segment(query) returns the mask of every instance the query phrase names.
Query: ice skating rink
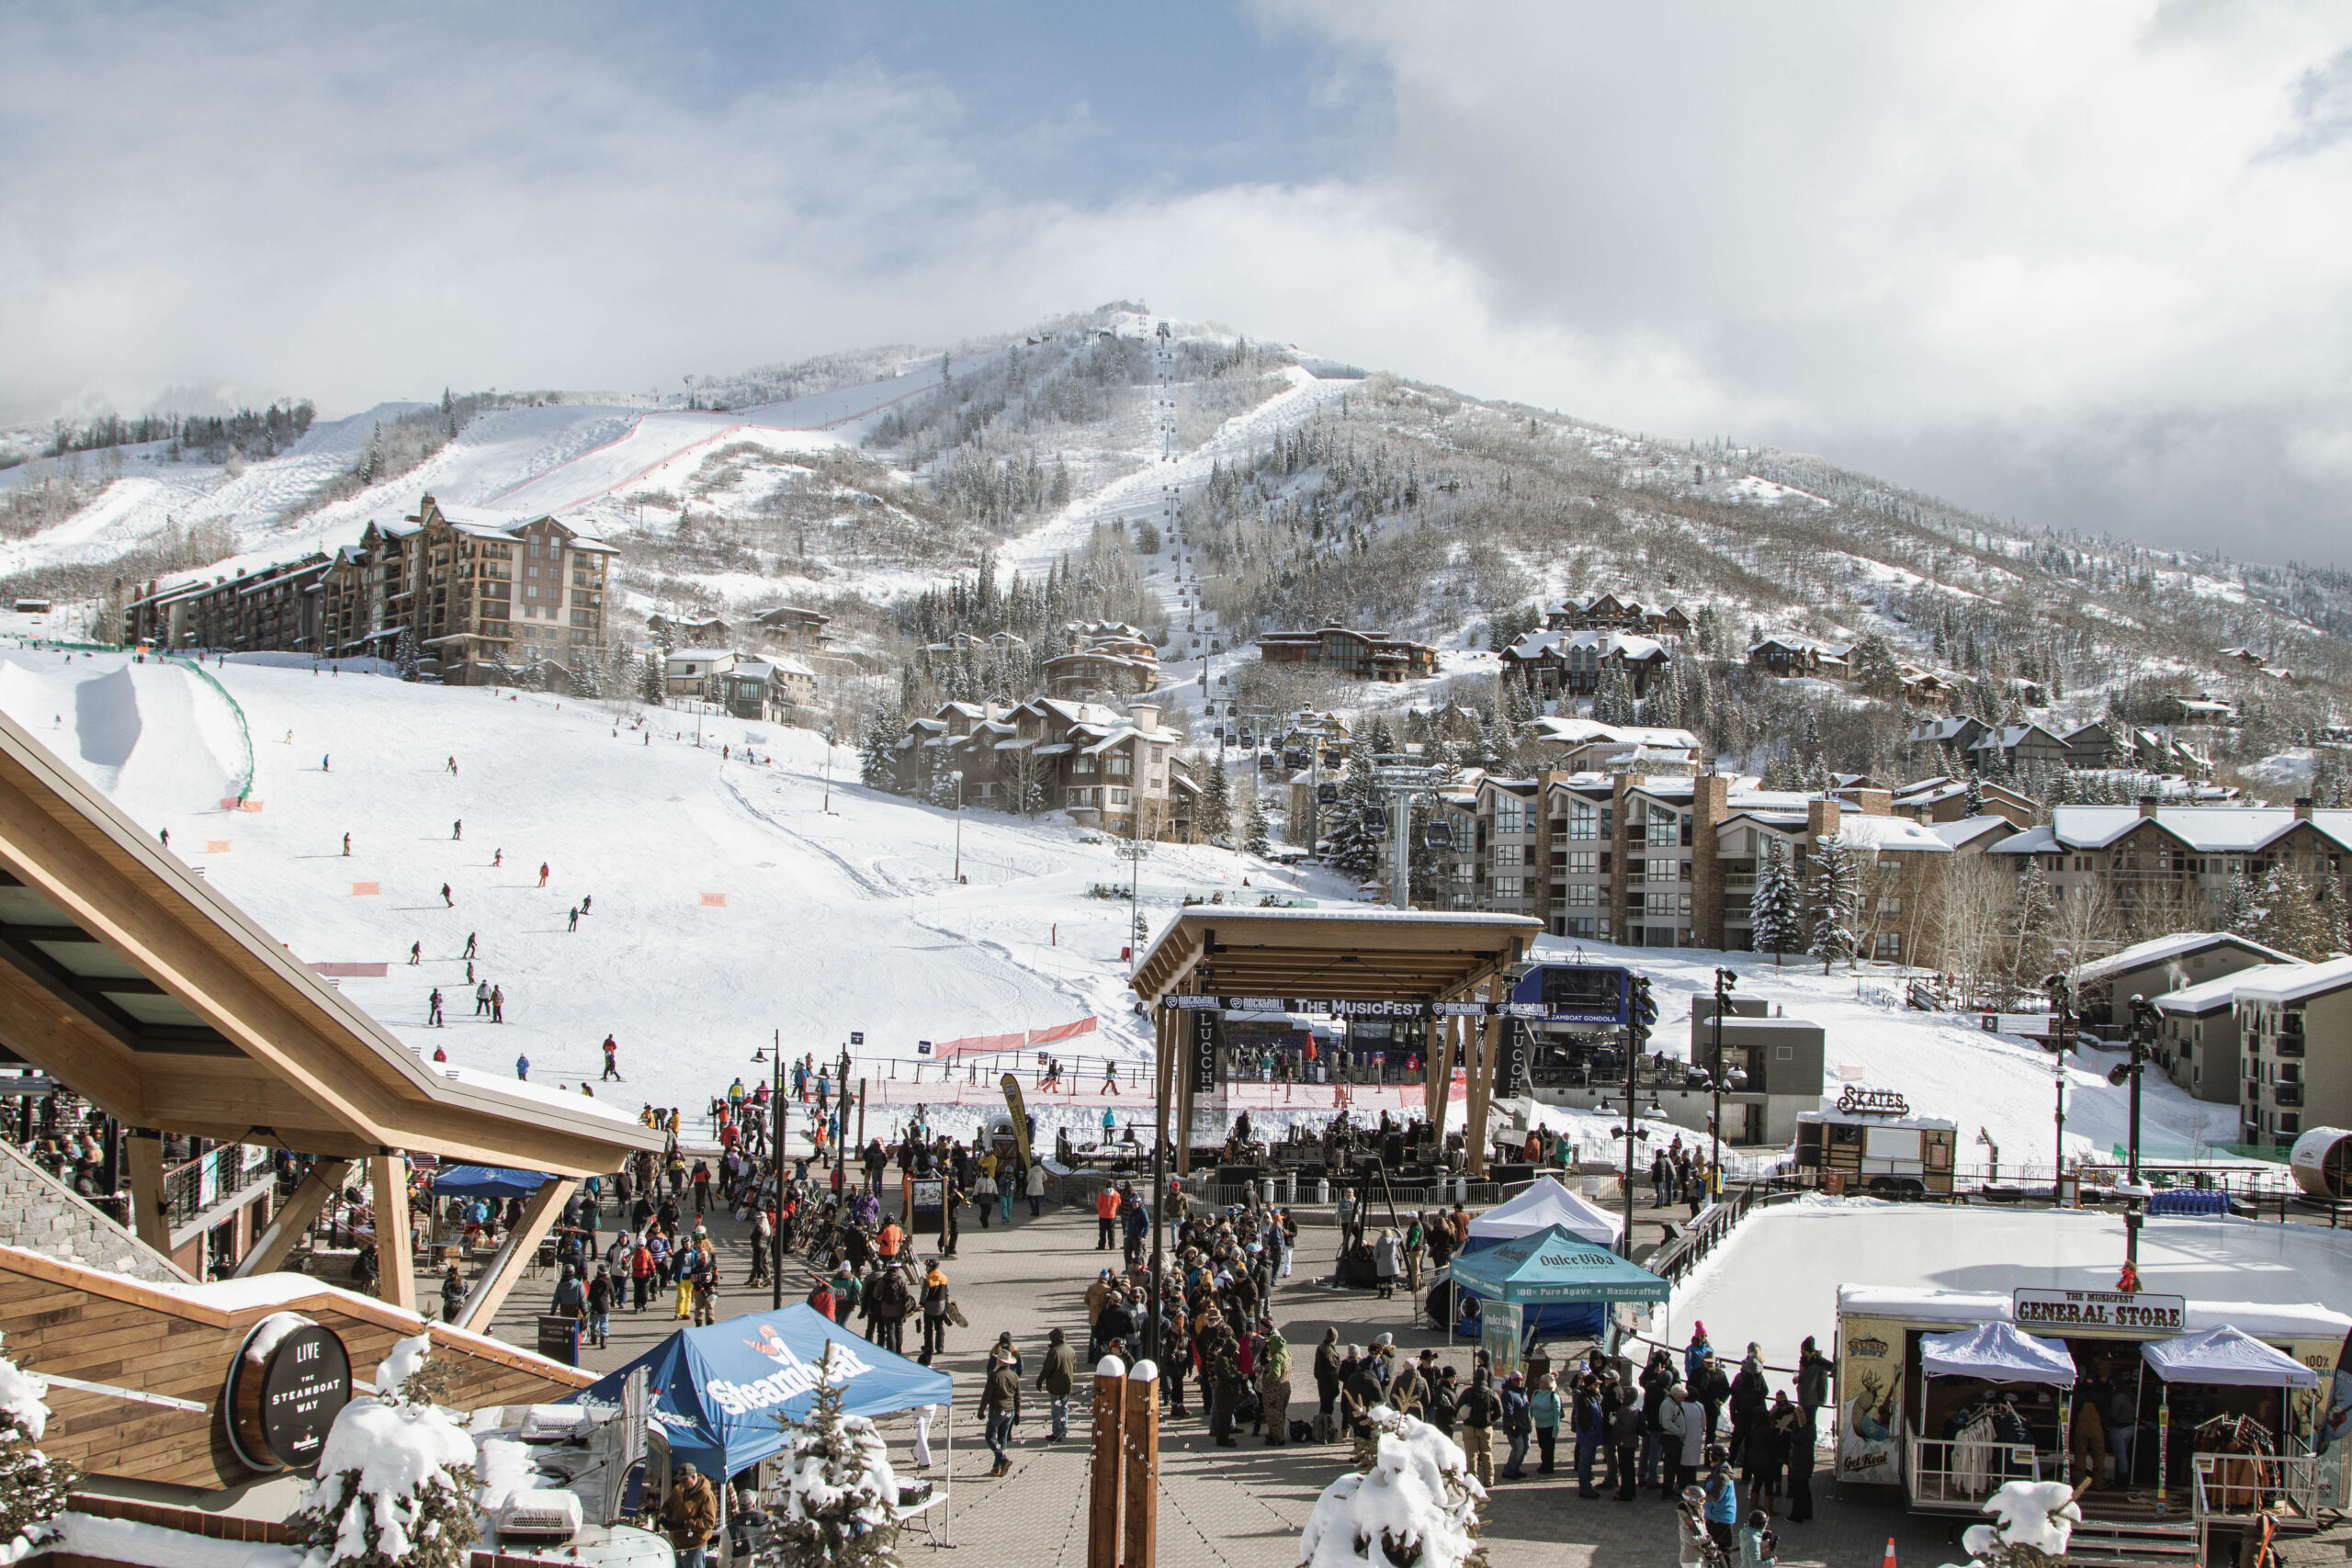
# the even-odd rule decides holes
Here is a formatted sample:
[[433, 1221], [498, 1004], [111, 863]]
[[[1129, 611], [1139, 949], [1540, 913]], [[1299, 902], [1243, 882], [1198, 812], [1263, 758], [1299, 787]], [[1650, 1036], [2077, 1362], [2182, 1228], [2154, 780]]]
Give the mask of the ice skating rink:
[[[1735, 1360], [1751, 1340], [1760, 1344], [1768, 1363], [1792, 1367], [1803, 1337], [1815, 1335], [1826, 1350], [1835, 1331], [1838, 1292], [1844, 1284], [2006, 1293], [2018, 1287], [2113, 1290], [2125, 1256], [2125, 1227], [2120, 1215], [1809, 1198], [1749, 1217], [1676, 1292], [1664, 1329], [1679, 1348], [1701, 1320], [1717, 1349]], [[2139, 1254], [2143, 1290], [2201, 1301], [2318, 1305], [2352, 1311], [2352, 1233], [2307, 1224], [2205, 1218], [2157, 1218], [2144, 1224]]]

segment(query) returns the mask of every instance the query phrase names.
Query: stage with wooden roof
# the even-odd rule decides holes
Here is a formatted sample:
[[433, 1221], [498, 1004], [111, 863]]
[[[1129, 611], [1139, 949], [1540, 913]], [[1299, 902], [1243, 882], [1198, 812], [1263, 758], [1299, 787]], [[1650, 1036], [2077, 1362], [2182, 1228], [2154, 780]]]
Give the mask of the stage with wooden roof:
[[[1372, 1017], [1384, 1008], [1435, 1010], [1424, 1066], [1428, 1118], [1442, 1136], [1448, 1090], [1457, 1060], [1465, 1069], [1470, 1136], [1464, 1141], [1471, 1174], [1485, 1173], [1484, 1124], [1503, 1046], [1501, 1004], [1511, 967], [1522, 962], [1545, 926], [1532, 917], [1368, 908], [1306, 910], [1194, 907], [1183, 910], [1153, 940], [1139, 962], [1130, 987], [1155, 1015], [1160, 1134], [1165, 1138], [1171, 1107], [1177, 1126], [1190, 1128], [1196, 1077], [1177, 1068], [1197, 1049], [1185, 1033], [1185, 1020], [1214, 1015], [1205, 998], [1248, 998], [1261, 1006], [1295, 1000]], [[1189, 1138], [1174, 1145], [1180, 1173], [1189, 1170]]]
[[[549, 1172], [502, 1258], [483, 1276], [459, 1321], [487, 1324], [581, 1178], [613, 1171], [635, 1150], [662, 1148], [661, 1136], [616, 1106], [426, 1061], [292, 955], [283, 943], [186, 866], [20, 726], [0, 715], [0, 1044], [74, 1090], [122, 1124], [137, 1234], [160, 1254], [171, 1251], [162, 1213], [162, 1132], [279, 1147], [321, 1158], [237, 1272], [273, 1270], [354, 1161], [369, 1162], [377, 1213], [405, 1220], [407, 1201], [403, 1150], [452, 1161]], [[405, 1308], [415, 1305], [411, 1248], [379, 1247], [382, 1297]]]

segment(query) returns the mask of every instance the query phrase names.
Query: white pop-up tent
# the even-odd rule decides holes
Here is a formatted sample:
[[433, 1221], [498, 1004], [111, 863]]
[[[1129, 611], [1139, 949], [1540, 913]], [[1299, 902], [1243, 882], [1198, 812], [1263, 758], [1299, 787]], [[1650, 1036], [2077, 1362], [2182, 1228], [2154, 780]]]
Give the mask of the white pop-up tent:
[[2224, 1386], [2280, 1387], [2308, 1389], [2317, 1386], [2319, 1373], [2290, 1356], [2226, 1324], [2175, 1338], [2143, 1343], [2143, 1354], [2150, 1368], [2166, 1382]]
[[1921, 1337], [1921, 1368], [1927, 1375], [1970, 1377], [1998, 1382], [2030, 1382], [2072, 1387], [2076, 1381], [2076, 1369], [2071, 1354], [2062, 1343], [2028, 1335], [2007, 1322], [1992, 1322], [1963, 1331]]
[[1595, 1246], [1615, 1249], [1623, 1226], [1620, 1219], [1577, 1195], [1552, 1177], [1538, 1179], [1524, 1191], [1470, 1222], [1467, 1250], [1475, 1251], [1507, 1241], [1537, 1235], [1555, 1225]]

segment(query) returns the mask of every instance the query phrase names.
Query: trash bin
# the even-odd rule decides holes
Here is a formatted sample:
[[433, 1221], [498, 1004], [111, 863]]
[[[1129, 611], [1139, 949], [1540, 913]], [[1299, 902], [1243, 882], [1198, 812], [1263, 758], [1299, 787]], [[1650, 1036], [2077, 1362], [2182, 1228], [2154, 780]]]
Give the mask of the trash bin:
[[1258, 1183], [1261, 1203], [1267, 1206], [1272, 1205], [1274, 1201], [1274, 1181], [1272, 1178], [1261, 1178]]
[[1315, 1184], [1315, 1201], [1318, 1204], [1327, 1204], [1331, 1201], [1330, 1186], [1329, 1179], [1317, 1179]]

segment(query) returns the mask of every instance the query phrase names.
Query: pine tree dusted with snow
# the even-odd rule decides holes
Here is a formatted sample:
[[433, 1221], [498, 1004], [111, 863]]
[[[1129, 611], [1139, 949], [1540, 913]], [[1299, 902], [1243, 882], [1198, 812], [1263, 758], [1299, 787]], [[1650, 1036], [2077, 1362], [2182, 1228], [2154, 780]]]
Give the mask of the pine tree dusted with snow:
[[1379, 829], [1365, 827], [1365, 813], [1376, 809], [1372, 770], [1366, 759], [1366, 748], [1354, 749], [1340, 785], [1339, 800], [1329, 815], [1327, 862], [1361, 883], [1377, 874], [1383, 833]]
[[644, 703], [656, 707], [663, 705], [667, 694], [665, 667], [662, 654], [658, 649], [648, 653], [641, 662], [638, 674], [638, 694]]
[[1781, 955], [1805, 948], [1800, 889], [1792, 866], [1787, 844], [1776, 837], [1766, 837], [1750, 903], [1752, 943], [1755, 950], [1774, 954], [1777, 972]]
[[1808, 891], [1808, 913], [1812, 928], [1808, 954], [1822, 961], [1826, 976], [1837, 960], [1854, 961], [1859, 946], [1859, 907], [1861, 881], [1860, 856], [1841, 833], [1823, 840], [1815, 850]]
[[898, 1485], [885, 1443], [869, 1420], [842, 1414], [841, 1388], [831, 1376], [836, 1348], [828, 1345], [808, 1416], [789, 1424], [789, 1471], [785, 1497], [767, 1562], [782, 1568], [896, 1568]]
[[1478, 1509], [1487, 1495], [1469, 1471], [1461, 1448], [1434, 1427], [1396, 1410], [1375, 1405], [1368, 1416], [1371, 1434], [1358, 1442], [1354, 1462], [1364, 1468], [1339, 1476], [1318, 1497], [1301, 1537], [1301, 1568], [1484, 1568], [1487, 1551], [1479, 1540]]
[[1262, 857], [1271, 852], [1269, 824], [1264, 809], [1262, 795], [1253, 779], [1249, 787], [1245, 822], [1244, 848], [1249, 853]]
[[13, 1561], [47, 1542], [53, 1533], [50, 1523], [66, 1508], [69, 1490], [80, 1477], [70, 1465], [49, 1458], [37, 1447], [44, 1434], [50, 1413], [45, 1403], [47, 1382], [0, 1358], [0, 1561]]
[[399, 679], [407, 682], [415, 682], [421, 679], [422, 659], [413, 627], [403, 627], [396, 649], [395, 662]]
[[467, 1568], [479, 1534], [474, 1508], [477, 1457], [475, 1445], [459, 1419], [435, 1403], [447, 1383], [438, 1367], [428, 1370], [429, 1334], [400, 1341], [378, 1370], [375, 1394], [354, 1399], [335, 1418], [320, 1458], [316, 1480], [288, 1524], [306, 1551], [303, 1568]]
[[2337, 933], [2331, 928], [2330, 913], [2322, 908], [2309, 879], [2295, 863], [2282, 859], [2267, 874], [2261, 896], [2263, 912], [2256, 926], [2255, 938], [2264, 944], [2308, 961], [2328, 957], [2337, 944]]
[[1984, 806], [1982, 779], [1973, 767], [1970, 767], [1966, 774], [1964, 784], [1964, 811], [1966, 816], [1972, 818], [1984, 815]]
[[2266, 908], [2246, 874], [2241, 871], [2232, 874], [2224, 891], [2220, 914], [2221, 928], [2229, 933], [2256, 940]]
[[1232, 793], [1230, 777], [1222, 761], [1210, 761], [1207, 765], [1201, 799], [1202, 836], [1210, 840], [1227, 838], [1230, 835], [1232, 816]]
[[899, 727], [892, 722], [896, 716], [876, 711], [866, 716], [860, 741], [860, 775], [862, 783], [870, 788], [893, 789], [897, 783], [897, 752], [895, 749]]

